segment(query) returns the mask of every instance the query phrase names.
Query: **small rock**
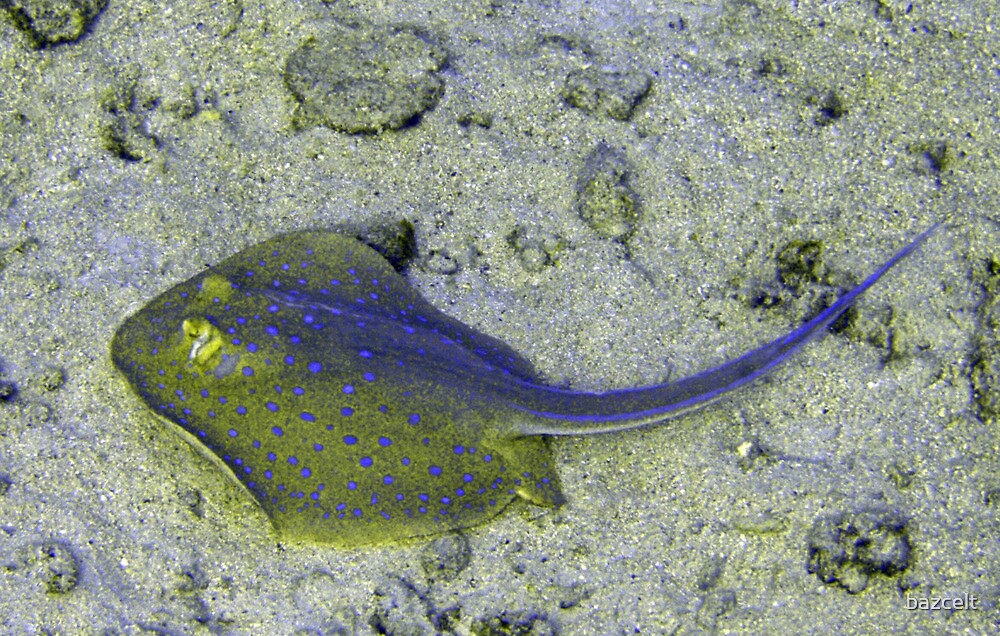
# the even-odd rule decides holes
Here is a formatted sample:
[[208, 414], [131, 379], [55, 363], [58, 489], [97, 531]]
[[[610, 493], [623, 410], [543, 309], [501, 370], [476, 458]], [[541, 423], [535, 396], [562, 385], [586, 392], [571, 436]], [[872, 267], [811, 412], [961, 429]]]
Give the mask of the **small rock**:
[[351, 607], [342, 597], [341, 584], [326, 572], [317, 570], [295, 580], [292, 587], [297, 629], [297, 633], [306, 634], [321, 634], [335, 636], [364, 633], [361, 628], [361, 618], [357, 610]]
[[491, 127], [493, 122], [493, 116], [488, 113], [480, 111], [471, 111], [460, 115], [457, 119], [457, 123], [463, 127], [468, 127], [474, 125], [487, 129]]
[[816, 107], [818, 111], [815, 120], [816, 125], [821, 127], [830, 125], [850, 112], [836, 91], [831, 90], [822, 95], [814, 93], [807, 98], [807, 102], [812, 106]]
[[0, 402], [10, 402], [16, 397], [17, 391], [16, 386], [13, 382], [7, 381], [0, 381]]
[[825, 248], [823, 242], [812, 240], [807, 241], [792, 240], [777, 255], [780, 281], [798, 293], [807, 285], [811, 283], [818, 283], [824, 280], [826, 273], [826, 267], [823, 261], [823, 256]]
[[557, 254], [566, 248], [566, 242], [557, 237], [549, 236], [539, 236], [522, 226], [518, 226], [506, 236], [506, 243], [516, 252], [519, 262], [526, 272], [535, 274], [557, 264]]
[[39, 384], [43, 390], [51, 392], [57, 390], [63, 386], [65, 382], [65, 373], [61, 368], [54, 366], [47, 366], [38, 379]]
[[784, 63], [780, 58], [774, 57], [776, 58], [762, 58], [757, 68], [757, 73], [762, 77], [782, 77], [788, 74]]
[[189, 564], [181, 568], [180, 577], [180, 582], [175, 589], [182, 595], [195, 595], [207, 589], [211, 582], [210, 577], [206, 574], [197, 561], [194, 561]]
[[454, 533], [434, 540], [425, 546], [422, 550], [419, 557], [422, 568], [428, 580], [432, 583], [439, 581], [447, 582], [456, 578], [469, 564], [471, 560], [471, 548], [468, 541], [463, 534]]
[[35, 402], [31, 402], [24, 406], [20, 411], [19, 418], [22, 422], [28, 426], [37, 426], [46, 423], [51, 419], [52, 413], [52, 408], [45, 404]]
[[411, 634], [416, 636], [425, 634], [429, 635], [441, 633], [441, 620], [450, 623], [451, 613], [442, 614], [437, 611], [428, 597], [404, 579], [385, 579], [374, 589], [375, 610], [368, 620], [369, 626], [380, 634]]
[[453, 275], [474, 265], [481, 254], [475, 245], [460, 238], [446, 238], [430, 236], [427, 242], [429, 246], [422, 251], [421, 266], [428, 271], [442, 275]]
[[917, 474], [917, 469], [903, 460], [898, 460], [886, 469], [887, 476], [898, 490], [904, 490], [912, 484], [914, 479]]
[[634, 71], [621, 72], [590, 67], [568, 73], [561, 95], [567, 103], [592, 115], [602, 116], [622, 121], [630, 119], [636, 106], [651, 88], [651, 80], [645, 73]]
[[630, 167], [623, 153], [601, 143], [590, 155], [578, 186], [577, 199], [577, 210], [580, 217], [600, 236], [623, 243], [627, 242], [635, 230], [641, 211], [639, 198], [630, 185]]
[[726, 560], [725, 556], [719, 555], [711, 555], [701, 570], [698, 577], [698, 588], [703, 591], [709, 591], [717, 585], [724, 571]]
[[710, 591], [705, 597], [697, 612], [697, 621], [700, 626], [715, 633], [719, 619], [731, 614], [737, 609], [738, 605], [735, 591], [728, 589]]
[[23, 261], [27, 255], [38, 250], [40, 246], [39, 242], [36, 238], [33, 237], [19, 241], [10, 247], [3, 247], [0, 251], [0, 272], [15, 263]]
[[28, 565], [33, 568], [43, 579], [46, 591], [51, 594], [65, 594], [73, 590], [77, 585], [79, 573], [79, 564], [71, 549], [59, 541], [47, 541], [37, 546], [35, 552]]
[[593, 593], [591, 586], [585, 583], [574, 583], [572, 584], [560, 586], [556, 595], [557, 604], [559, 608], [564, 610], [574, 608], [592, 597]]
[[199, 490], [192, 488], [183, 488], [178, 491], [178, 497], [182, 505], [188, 508], [197, 518], [204, 518], [204, 500]]
[[960, 159], [964, 158], [964, 153], [958, 151], [946, 141], [937, 140], [931, 141], [927, 140], [912, 144], [906, 149], [918, 158], [917, 169], [919, 173], [936, 178], [939, 182], [942, 175], [952, 170]]

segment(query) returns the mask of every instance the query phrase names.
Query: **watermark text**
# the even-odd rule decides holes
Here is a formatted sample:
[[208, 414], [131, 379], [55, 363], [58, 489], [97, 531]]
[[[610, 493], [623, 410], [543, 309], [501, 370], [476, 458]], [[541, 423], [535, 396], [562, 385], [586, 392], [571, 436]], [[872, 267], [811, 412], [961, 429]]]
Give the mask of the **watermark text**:
[[915, 597], [908, 594], [904, 595], [905, 607], [908, 610], [964, 610], [969, 609], [976, 610], [980, 609], [979, 605], [981, 598], [975, 595], [967, 593], [961, 596], [921, 597]]

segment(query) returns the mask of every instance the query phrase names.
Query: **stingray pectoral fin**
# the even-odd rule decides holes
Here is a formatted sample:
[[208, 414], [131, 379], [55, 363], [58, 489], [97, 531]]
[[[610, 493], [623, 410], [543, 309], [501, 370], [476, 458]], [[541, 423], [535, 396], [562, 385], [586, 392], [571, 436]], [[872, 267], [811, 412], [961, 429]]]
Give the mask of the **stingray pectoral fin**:
[[520, 437], [503, 441], [499, 449], [509, 463], [511, 474], [503, 479], [512, 481], [515, 495], [535, 505], [551, 507], [558, 507], [565, 503], [566, 499], [562, 491], [560, 479], [554, 465], [548, 439], [537, 437]]

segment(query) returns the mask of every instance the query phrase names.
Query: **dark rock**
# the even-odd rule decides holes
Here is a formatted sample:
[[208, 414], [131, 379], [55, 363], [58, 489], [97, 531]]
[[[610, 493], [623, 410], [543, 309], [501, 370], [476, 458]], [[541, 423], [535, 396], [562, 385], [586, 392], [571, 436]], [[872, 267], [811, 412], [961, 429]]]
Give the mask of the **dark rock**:
[[300, 104], [293, 117], [299, 129], [320, 124], [346, 133], [373, 133], [388, 129], [396, 129], [413, 122], [420, 114], [436, 105], [444, 89], [444, 81], [438, 73], [447, 60], [447, 52], [413, 29], [402, 27], [366, 25], [354, 28], [338, 27], [318, 38], [308, 38], [287, 60], [284, 77], [285, 84]]
[[361, 240], [381, 254], [392, 266], [398, 272], [404, 272], [417, 256], [417, 247], [414, 224], [408, 220], [404, 219], [396, 223], [388, 223], [379, 225], [357, 236]]
[[89, 29], [94, 21], [106, 6], [108, 0], [0, 0], [0, 8], [5, 10], [14, 24], [30, 38], [34, 46], [41, 48], [62, 43], [74, 42], [81, 38]]
[[1000, 336], [1000, 258], [995, 257], [973, 271], [973, 279], [981, 285], [984, 291], [984, 298], [976, 309], [976, 328], [973, 338], [974, 349], [973, 353], [971, 378], [974, 398], [978, 409], [980, 419], [987, 421], [996, 420], [1000, 414]]
[[473, 621], [470, 627], [471, 633], [475, 636], [553, 636], [558, 633], [554, 625], [550, 623], [546, 615], [527, 610], [517, 611], [505, 611], [495, 616], [478, 618]]
[[807, 571], [814, 574], [825, 583], [836, 583], [852, 594], [859, 593], [867, 587], [870, 577], [877, 574], [896, 577], [910, 566], [911, 545], [906, 524], [899, 513], [886, 511], [861, 511], [849, 514], [845, 513], [817, 519], [809, 535], [808, 546]]
[[99, 97], [101, 112], [98, 134], [104, 149], [126, 162], [150, 162], [160, 147], [160, 141], [149, 129], [149, 121], [156, 106], [156, 98], [151, 95], [146, 95], [140, 90], [138, 79], [134, 75], [123, 79], [121, 84], [105, 89]]
[[437, 634], [443, 631], [440, 621], [444, 620], [450, 624], [454, 614], [442, 615], [436, 610], [428, 597], [409, 582], [403, 579], [386, 579], [378, 584], [374, 592], [374, 597], [377, 607], [375, 611], [369, 618], [368, 625], [379, 634], [403, 634], [417, 636]]

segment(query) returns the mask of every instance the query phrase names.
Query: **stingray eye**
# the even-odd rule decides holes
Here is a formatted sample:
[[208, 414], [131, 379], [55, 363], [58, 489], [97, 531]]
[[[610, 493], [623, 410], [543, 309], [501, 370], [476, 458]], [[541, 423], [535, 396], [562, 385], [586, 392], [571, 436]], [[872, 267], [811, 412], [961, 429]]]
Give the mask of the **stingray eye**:
[[185, 319], [181, 325], [186, 339], [192, 341], [189, 354], [188, 360], [198, 366], [205, 366], [214, 355], [218, 353], [222, 346], [221, 334], [215, 326], [203, 318]]

